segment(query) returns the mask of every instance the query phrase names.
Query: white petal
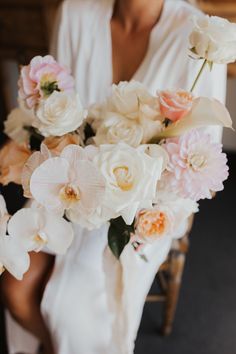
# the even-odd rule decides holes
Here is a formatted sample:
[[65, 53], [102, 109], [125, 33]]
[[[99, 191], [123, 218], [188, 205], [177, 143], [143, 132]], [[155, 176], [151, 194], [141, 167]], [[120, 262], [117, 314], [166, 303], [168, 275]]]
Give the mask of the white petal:
[[69, 162], [62, 158], [58, 157], [54, 157], [49, 159], [44, 162], [36, 169], [32, 175], [30, 183], [30, 190], [33, 196], [37, 202], [41, 204], [45, 207], [49, 209], [62, 210], [63, 206], [59, 198], [58, 197], [60, 189], [66, 184], [68, 183], [68, 175], [70, 168]]
[[34, 236], [37, 236], [42, 223], [38, 210], [27, 208], [23, 208], [16, 212], [11, 218], [8, 224], [8, 231], [9, 235], [19, 242], [25, 250], [30, 251], [35, 249], [38, 247], [33, 240]]
[[47, 247], [52, 251], [58, 254], [64, 254], [70, 246], [73, 240], [74, 234], [74, 232], [71, 223], [60, 217], [59, 217], [52, 213], [46, 211], [45, 216], [45, 224], [43, 228], [43, 231], [47, 237], [48, 241]]
[[23, 274], [28, 270], [30, 263], [30, 259], [28, 254], [20, 244], [10, 236], [3, 236], [5, 237], [0, 237], [0, 261], [3, 265], [13, 276], [19, 280], [23, 279]]
[[204, 97], [200, 97], [194, 100], [192, 109], [187, 115], [175, 123], [172, 124], [161, 133], [158, 136], [163, 138], [175, 136], [178, 136], [194, 128], [199, 128], [205, 126], [209, 126], [213, 125], [225, 127], [232, 128], [232, 121], [229, 113], [225, 106], [217, 100]]

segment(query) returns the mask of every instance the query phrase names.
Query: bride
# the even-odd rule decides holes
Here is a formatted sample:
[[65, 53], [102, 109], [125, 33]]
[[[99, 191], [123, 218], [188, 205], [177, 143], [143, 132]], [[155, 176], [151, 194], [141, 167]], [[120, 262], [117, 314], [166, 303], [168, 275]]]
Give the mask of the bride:
[[[148, 262], [144, 262], [127, 246], [121, 258], [121, 265], [123, 273], [122, 302], [118, 304], [112, 302], [112, 285], [118, 273], [118, 265], [111, 268], [106, 264], [107, 229], [104, 225], [101, 229], [90, 232], [75, 226], [76, 236], [73, 244], [67, 255], [57, 257], [54, 263], [54, 257], [45, 253], [31, 254], [31, 267], [22, 282], [18, 282], [7, 273], [2, 278], [2, 291], [6, 306], [17, 322], [39, 339], [43, 346], [45, 354], [133, 354], [135, 340], [141, 317], [145, 299], [157, 270], [166, 257], [171, 246], [171, 241], [166, 239], [158, 240], [152, 247], [145, 249]], [[76, 80], [76, 87], [84, 106], [104, 100], [112, 83], [123, 81], [136, 80], [142, 82], [153, 94], [157, 89], [174, 88], [189, 89], [198, 70], [200, 63], [189, 58], [187, 50], [188, 44], [188, 35], [191, 29], [191, 19], [193, 15], [201, 16], [200, 11], [183, 1], [170, 0], [77, 0], [65, 0], [59, 10], [54, 37], [52, 41], [52, 53], [59, 62], [68, 66]], [[197, 88], [202, 95], [214, 97], [225, 101], [226, 67], [216, 65], [211, 74], [205, 73]], [[216, 140], [220, 139], [221, 132], [215, 128], [211, 130]], [[180, 225], [183, 234], [185, 227]]]

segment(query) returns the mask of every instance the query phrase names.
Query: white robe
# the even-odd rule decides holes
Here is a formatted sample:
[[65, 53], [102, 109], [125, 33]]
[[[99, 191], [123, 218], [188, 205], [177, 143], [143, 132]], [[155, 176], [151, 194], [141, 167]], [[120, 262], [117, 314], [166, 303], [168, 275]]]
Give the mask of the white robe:
[[[41, 307], [45, 320], [52, 334], [57, 354], [133, 354], [134, 344], [141, 318], [145, 299], [160, 264], [165, 260], [171, 245], [170, 239], [163, 239], [146, 248], [146, 255], [149, 261], [145, 262], [128, 246], [122, 256], [122, 269], [117, 264], [104, 272], [105, 262], [110, 259], [103, 255], [107, 244], [107, 225], [92, 233], [75, 226], [76, 235], [73, 245], [65, 256], [57, 257], [54, 270], [43, 297]], [[52, 47], [52, 51], [59, 62], [70, 67], [76, 81], [76, 88], [85, 106], [104, 99], [112, 83], [112, 52], [110, 22], [113, 9], [113, 0], [66, 0], [61, 6]], [[190, 89], [201, 63], [188, 57], [188, 35], [191, 28], [191, 15], [202, 15], [198, 10], [181, 1], [165, 0], [164, 7], [160, 20], [152, 30], [147, 54], [133, 78], [145, 84], [151, 93], [155, 93], [158, 89], [173, 88]], [[216, 65], [211, 73], [206, 70], [194, 93], [225, 100], [226, 82], [226, 67]], [[122, 270], [123, 284], [121, 303], [116, 304], [112, 285]], [[213, 127], [211, 131], [217, 141], [221, 138], [221, 130]], [[20, 350], [28, 351], [21, 346]]]

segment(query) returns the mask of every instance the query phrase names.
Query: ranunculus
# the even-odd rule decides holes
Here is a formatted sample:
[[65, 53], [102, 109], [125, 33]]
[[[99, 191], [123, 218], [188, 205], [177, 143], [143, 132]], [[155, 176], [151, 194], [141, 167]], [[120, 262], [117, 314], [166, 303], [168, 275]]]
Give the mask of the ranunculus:
[[8, 233], [28, 251], [39, 251], [46, 246], [50, 250], [58, 254], [64, 254], [72, 243], [74, 234], [71, 224], [61, 217], [43, 208], [24, 208], [15, 213], [10, 220], [8, 226]]
[[194, 18], [194, 27], [190, 35], [189, 39], [190, 45], [190, 49], [191, 53], [194, 57], [207, 60], [209, 62], [221, 64], [227, 64], [236, 61], [236, 23], [231, 23], [227, 20], [219, 17], [213, 16], [206, 16], [203, 18]]
[[143, 210], [139, 212], [136, 222], [136, 232], [141, 241], [148, 242], [154, 241], [154, 240], [159, 238], [167, 234], [170, 228], [170, 224], [171, 222], [169, 214], [165, 213], [165, 211], [158, 208], [152, 208], [154, 209]]
[[84, 149], [76, 145], [69, 145], [64, 149], [59, 157], [50, 158], [42, 163], [39, 167], [34, 170], [30, 182], [30, 190], [35, 200], [47, 209], [57, 212], [62, 212], [69, 209], [76, 209], [82, 212], [92, 213], [101, 203], [105, 189], [105, 182], [101, 174], [94, 164], [89, 159]]
[[212, 192], [223, 190], [223, 181], [227, 179], [228, 175], [227, 157], [222, 151], [222, 144], [216, 143], [212, 143], [210, 136], [196, 130], [194, 130], [178, 138], [172, 139], [167, 139], [166, 142], [163, 146], [169, 154], [169, 162], [167, 167], [167, 171], [163, 176], [164, 181], [168, 184], [172, 191], [182, 197], [198, 201], [199, 199], [212, 198]]
[[81, 126], [86, 116], [86, 112], [82, 106], [78, 95], [70, 94], [55, 91], [46, 99], [41, 101], [37, 110], [36, 111], [37, 120], [35, 121], [34, 126], [39, 130], [42, 135], [46, 137], [51, 136], [60, 136], [74, 131]]
[[139, 207], [151, 205], [156, 192], [156, 188], [157, 182], [160, 178], [162, 171], [163, 158], [152, 158], [142, 151], [131, 147], [123, 142], [116, 145], [101, 145], [99, 149], [101, 151], [95, 156], [94, 161], [105, 179], [106, 183], [106, 192], [102, 206], [115, 213], [122, 216], [127, 224], [131, 224]]
[[166, 90], [167, 91], [162, 91], [158, 92], [158, 96], [160, 104], [160, 110], [164, 117], [174, 122], [180, 119], [186, 115], [190, 110], [192, 107], [193, 99], [193, 95], [187, 91], [181, 90], [174, 91]]
[[25, 163], [31, 154], [31, 152], [26, 144], [17, 144], [13, 141], [8, 141], [3, 147], [0, 151], [0, 184], [6, 185], [11, 182], [18, 184], [21, 184], [21, 175], [23, 167]]
[[29, 140], [30, 135], [29, 132], [23, 127], [30, 126], [31, 126], [32, 122], [32, 117], [23, 110], [20, 108], [14, 108], [10, 113], [7, 118], [7, 119], [4, 123], [4, 132], [12, 139], [17, 143], [20, 144], [26, 142], [26, 144]]
[[56, 62], [52, 56], [48, 55], [43, 57], [39, 56], [34, 57], [31, 61], [29, 65], [25, 66], [21, 69], [21, 73], [19, 81], [19, 94], [20, 98], [24, 100], [28, 108], [33, 108], [39, 103], [40, 99], [47, 97], [55, 91], [72, 91], [74, 86], [74, 81], [68, 69], [62, 66]]
[[49, 137], [43, 140], [43, 144], [47, 146], [51, 153], [56, 155], [60, 155], [64, 148], [69, 145], [80, 145], [81, 142], [80, 137], [79, 135], [75, 134], [68, 134], [58, 137]]

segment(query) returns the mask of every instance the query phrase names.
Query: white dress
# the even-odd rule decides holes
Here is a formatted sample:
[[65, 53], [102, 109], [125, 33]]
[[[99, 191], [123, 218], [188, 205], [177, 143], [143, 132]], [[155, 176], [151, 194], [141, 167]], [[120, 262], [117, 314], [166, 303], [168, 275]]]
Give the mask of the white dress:
[[[57, 354], [133, 354], [134, 344], [141, 318], [145, 299], [160, 264], [165, 260], [171, 245], [170, 239], [162, 239], [146, 249], [147, 264], [128, 246], [122, 256], [121, 261], [122, 265], [112, 263], [106, 250], [107, 242], [107, 225], [96, 231], [89, 232], [75, 225], [75, 239], [73, 245], [65, 256], [57, 257], [53, 273], [46, 287], [41, 306], [45, 320], [52, 334]], [[104, 99], [112, 83], [112, 52], [110, 22], [113, 9], [113, 0], [66, 0], [61, 7], [58, 19], [56, 35], [53, 41], [52, 52], [60, 62], [70, 67], [76, 80], [76, 88], [85, 106]], [[133, 78], [145, 84], [152, 93], [159, 89], [172, 88], [189, 89], [201, 64], [188, 57], [188, 34], [191, 28], [191, 15], [202, 15], [198, 10], [181, 1], [165, 0], [164, 7], [160, 20], [152, 30], [147, 54]], [[207, 96], [212, 96], [224, 102], [226, 86], [226, 67], [216, 65], [211, 73], [206, 72], [195, 92]], [[212, 133], [217, 141], [221, 138], [221, 130], [212, 127]], [[118, 280], [122, 275], [122, 285]], [[114, 288], [118, 283], [119, 289]], [[121, 291], [119, 295], [115, 290]]]

